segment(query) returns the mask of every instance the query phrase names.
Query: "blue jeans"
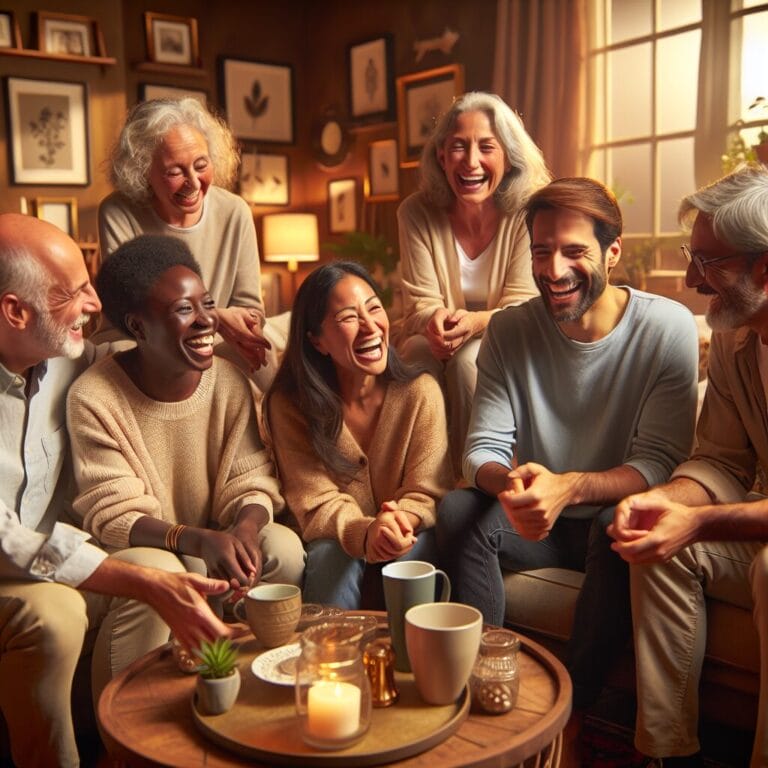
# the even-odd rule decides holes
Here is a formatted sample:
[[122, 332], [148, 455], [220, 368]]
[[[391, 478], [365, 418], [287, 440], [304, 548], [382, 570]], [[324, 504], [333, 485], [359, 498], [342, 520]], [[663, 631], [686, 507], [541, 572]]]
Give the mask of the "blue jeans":
[[[335, 539], [319, 539], [307, 543], [307, 557], [304, 575], [303, 601], [307, 603], [317, 603], [333, 605], [349, 610], [361, 609], [363, 580], [367, 570], [373, 569], [377, 570], [379, 582], [381, 565], [366, 564], [365, 560], [350, 557]], [[437, 565], [437, 549], [434, 529], [427, 529], [418, 532], [416, 542], [411, 550], [397, 561], [422, 560]]]
[[574, 706], [581, 708], [588, 706], [597, 698], [613, 661], [624, 648], [631, 634], [631, 619], [627, 564], [610, 549], [611, 540], [604, 530], [613, 519], [614, 507], [603, 508], [595, 518], [585, 520], [559, 517], [547, 538], [537, 542], [524, 539], [513, 529], [497, 499], [474, 489], [459, 489], [448, 494], [439, 507], [436, 530], [441, 566], [450, 576], [454, 599], [475, 606], [481, 611], [486, 622], [501, 626], [504, 622], [505, 598], [502, 570], [521, 571], [552, 567], [572, 569], [585, 572], [585, 579], [576, 604], [573, 627], [568, 650], [568, 668], [574, 684]]

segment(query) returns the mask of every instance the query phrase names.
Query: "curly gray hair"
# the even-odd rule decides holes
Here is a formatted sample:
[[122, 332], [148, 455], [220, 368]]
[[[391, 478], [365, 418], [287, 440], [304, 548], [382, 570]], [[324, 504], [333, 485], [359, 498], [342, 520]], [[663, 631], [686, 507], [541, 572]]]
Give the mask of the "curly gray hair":
[[746, 253], [762, 253], [768, 250], [768, 171], [762, 166], [741, 166], [732, 173], [684, 198], [679, 206], [679, 222], [684, 225], [690, 225], [698, 211], [712, 218], [712, 230], [719, 239]]
[[190, 126], [202, 134], [206, 141], [214, 172], [214, 183], [225, 188], [232, 187], [239, 163], [239, 156], [233, 135], [224, 120], [212, 114], [194, 98], [176, 99], [155, 99], [139, 103], [131, 109], [120, 135], [111, 152], [109, 178], [114, 187], [130, 200], [140, 203], [146, 202], [152, 195], [148, 179], [155, 151], [165, 135], [176, 126]]
[[519, 116], [497, 95], [483, 92], [469, 92], [456, 99], [449, 110], [441, 116], [436, 127], [423, 149], [420, 163], [421, 189], [430, 201], [438, 207], [448, 208], [455, 199], [438, 159], [438, 152], [453, 129], [459, 114], [471, 111], [482, 111], [487, 115], [495, 135], [501, 144], [511, 168], [505, 174], [494, 195], [497, 207], [504, 213], [511, 213], [519, 209], [534, 191], [548, 183], [551, 178], [540, 150], [527, 133]]

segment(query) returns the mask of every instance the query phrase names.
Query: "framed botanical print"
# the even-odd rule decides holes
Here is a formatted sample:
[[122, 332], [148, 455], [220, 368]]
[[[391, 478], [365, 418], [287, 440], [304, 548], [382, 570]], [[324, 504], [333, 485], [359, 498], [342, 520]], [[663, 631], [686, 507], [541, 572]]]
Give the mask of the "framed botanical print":
[[393, 50], [393, 42], [391, 34], [349, 45], [347, 53], [348, 59], [349, 94], [350, 115], [353, 122], [362, 123], [380, 122], [393, 119], [395, 108]]
[[328, 187], [329, 229], [331, 233], [353, 232], [357, 227], [357, 202], [356, 197], [357, 183], [355, 178], [348, 178], [329, 181]]
[[145, 12], [145, 31], [148, 57], [150, 61], [185, 66], [197, 66], [199, 62], [199, 48], [197, 22], [195, 18], [189, 17], [182, 17], [161, 13]]
[[240, 194], [249, 203], [255, 205], [288, 205], [290, 201], [289, 168], [287, 155], [279, 154], [269, 154], [243, 151], [240, 172]]
[[366, 198], [371, 201], [380, 201], [395, 200], [399, 198], [399, 170], [397, 148], [397, 141], [393, 139], [370, 142], [368, 154], [368, 181]]

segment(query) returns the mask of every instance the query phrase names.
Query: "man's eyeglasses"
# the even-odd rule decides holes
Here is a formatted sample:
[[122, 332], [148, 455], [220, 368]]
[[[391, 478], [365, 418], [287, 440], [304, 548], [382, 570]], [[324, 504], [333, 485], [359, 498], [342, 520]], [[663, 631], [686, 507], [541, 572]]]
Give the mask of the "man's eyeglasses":
[[722, 261], [735, 258], [738, 254], [731, 254], [704, 260], [699, 256], [692, 253], [687, 245], [681, 245], [680, 247], [681, 251], [688, 263], [692, 263], [697, 269], [701, 276], [701, 277], [705, 277], [705, 268], [713, 264]]

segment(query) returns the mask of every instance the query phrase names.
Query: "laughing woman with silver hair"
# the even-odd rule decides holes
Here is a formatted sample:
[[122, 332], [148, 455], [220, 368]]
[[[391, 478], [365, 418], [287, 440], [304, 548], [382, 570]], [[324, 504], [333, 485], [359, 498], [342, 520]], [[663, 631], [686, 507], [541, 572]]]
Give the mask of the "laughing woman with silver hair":
[[[122, 244], [141, 234], [173, 235], [185, 242], [201, 267], [203, 278], [216, 303], [222, 336], [247, 362], [260, 389], [265, 390], [274, 374], [275, 365], [264, 368], [270, 344], [264, 337], [264, 309], [262, 304], [258, 250], [252, 214], [246, 202], [226, 189], [234, 182], [239, 162], [235, 141], [226, 123], [212, 114], [194, 98], [152, 100], [137, 104], [131, 111], [112, 151], [109, 176], [117, 191], [102, 201], [99, 210], [99, 230], [102, 253], [107, 258]], [[111, 340], [106, 334], [96, 340]]]
[[540, 151], [526, 132], [519, 117], [496, 95], [473, 91], [458, 98], [440, 121], [421, 153], [421, 190], [407, 198], [398, 209], [399, 237], [403, 279], [404, 319], [399, 348], [406, 360], [424, 364], [445, 387], [452, 458], [457, 478], [477, 375], [475, 361], [482, 336], [493, 312], [506, 306], [522, 303], [537, 294], [530, 267], [529, 238], [521, 210], [528, 197], [551, 179]]

